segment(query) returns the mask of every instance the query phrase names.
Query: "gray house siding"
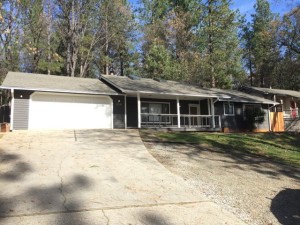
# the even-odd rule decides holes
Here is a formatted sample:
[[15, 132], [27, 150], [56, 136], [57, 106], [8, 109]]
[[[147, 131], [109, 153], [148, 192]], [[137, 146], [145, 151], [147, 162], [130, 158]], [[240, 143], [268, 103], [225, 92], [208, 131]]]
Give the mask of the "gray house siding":
[[199, 105], [199, 101], [194, 101], [184, 100], [180, 100], [180, 114], [189, 114], [189, 104], [194, 104]]
[[138, 127], [138, 115], [137, 102], [137, 98], [133, 97], [127, 97], [127, 101], [126, 99], [127, 105], [127, 127], [131, 128], [135, 128]]
[[209, 111], [208, 106], [209, 108], [208, 104], [209, 104], [207, 99], [203, 100], [201, 100], [200, 103], [200, 114], [203, 115], [208, 115], [209, 113]]
[[228, 128], [234, 130], [242, 130], [246, 129], [245, 124], [245, 122], [243, 116], [243, 104], [239, 103], [234, 103], [234, 115], [224, 115], [224, 102], [216, 102], [215, 105], [215, 115], [220, 115], [221, 117], [221, 127], [224, 128]]
[[270, 129], [269, 124], [269, 116], [268, 105], [262, 105], [262, 109], [265, 113], [264, 118], [264, 122], [262, 124], [258, 124], [257, 127], [260, 130], [268, 130]]
[[[215, 105], [215, 114], [221, 116], [221, 127], [223, 128], [227, 128], [231, 130], [241, 131], [246, 130], [247, 130], [247, 125], [244, 116], [244, 111], [243, 105], [246, 104], [246, 105], [249, 103], [233, 103], [234, 105], [234, 110], [235, 114], [233, 115], [224, 115], [224, 102], [216, 102]], [[269, 122], [268, 105], [262, 105], [262, 109], [265, 113], [264, 118], [264, 122], [261, 124], [256, 124], [258, 130], [264, 131], [269, 130]], [[257, 105], [261, 105], [261, 104], [255, 104]]]
[[126, 128], [125, 127], [125, 96], [109, 96], [112, 98], [113, 102], [113, 128], [122, 129]]
[[30, 91], [15, 90], [14, 95], [14, 102], [13, 123], [13, 129], [16, 130], [24, 130], [28, 129], [29, 111], [29, 105], [30, 95], [34, 92]]

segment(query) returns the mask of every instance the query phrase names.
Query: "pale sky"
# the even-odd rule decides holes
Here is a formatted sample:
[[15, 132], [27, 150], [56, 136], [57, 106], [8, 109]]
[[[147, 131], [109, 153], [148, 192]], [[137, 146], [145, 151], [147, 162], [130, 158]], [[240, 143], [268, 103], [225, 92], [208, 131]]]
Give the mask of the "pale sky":
[[[273, 13], [278, 13], [281, 15], [282, 15], [289, 11], [298, 4], [300, 4], [300, 0], [269, 0], [269, 1], [271, 5], [271, 9]], [[252, 18], [250, 16], [253, 12], [254, 14], [254, 5], [256, 1], [257, 0], [233, 0], [233, 3], [232, 8], [235, 9], [239, 9], [241, 13], [242, 14], [246, 14], [248, 19]], [[140, 0], [129, 0], [130, 3], [134, 6], [136, 6], [139, 1]]]

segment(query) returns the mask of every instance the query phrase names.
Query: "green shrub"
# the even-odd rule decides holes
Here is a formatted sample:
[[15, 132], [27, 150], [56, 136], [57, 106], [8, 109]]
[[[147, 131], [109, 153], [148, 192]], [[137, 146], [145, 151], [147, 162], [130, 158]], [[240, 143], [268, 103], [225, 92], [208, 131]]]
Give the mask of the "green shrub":
[[255, 108], [251, 109], [246, 109], [245, 112], [246, 121], [247, 129], [250, 131], [254, 131], [252, 130], [256, 129], [258, 124], [262, 124], [264, 121], [265, 111], [259, 108]]

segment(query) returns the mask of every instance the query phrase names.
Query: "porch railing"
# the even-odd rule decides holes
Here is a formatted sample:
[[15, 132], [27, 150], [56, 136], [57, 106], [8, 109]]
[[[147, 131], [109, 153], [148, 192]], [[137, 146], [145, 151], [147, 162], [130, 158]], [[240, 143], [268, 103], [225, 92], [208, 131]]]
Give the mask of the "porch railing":
[[[214, 116], [215, 127], [213, 124], [213, 116], [211, 115], [198, 115], [180, 114], [180, 127], [189, 128], [221, 128], [221, 118], [218, 114]], [[141, 126], [144, 127], [163, 127], [167, 128], [178, 127], [178, 115], [176, 114], [157, 114], [145, 113], [141, 113]]]
[[295, 109], [283, 110], [284, 114], [284, 118], [299, 118], [299, 110], [300, 109], [296, 108]]

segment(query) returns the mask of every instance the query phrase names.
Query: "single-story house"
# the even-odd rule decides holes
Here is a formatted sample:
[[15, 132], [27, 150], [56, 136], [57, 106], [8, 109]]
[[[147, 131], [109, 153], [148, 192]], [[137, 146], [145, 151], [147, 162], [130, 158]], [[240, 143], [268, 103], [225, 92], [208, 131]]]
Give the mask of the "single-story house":
[[[148, 79], [135, 76], [100, 75], [100, 79], [70, 77], [13, 72], [9, 72], [0, 88], [10, 90], [11, 96], [10, 103], [11, 113], [10, 118], [11, 130], [42, 129], [100, 129], [107, 128], [111, 129], [142, 128], [161, 128], [178, 130], [225, 131], [232, 131], [245, 130], [245, 108], [258, 107], [268, 112], [270, 108], [278, 103], [267, 99], [247, 94], [242, 92], [216, 89], [208, 89], [172, 81]], [[259, 131], [269, 131], [270, 123], [269, 114], [265, 113], [265, 122], [257, 127]]]
[[[295, 127], [299, 132], [300, 130], [300, 114], [298, 106], [300, 105], [300, 92], [298, 91], [279, 89], [266, 88], [254, 87], [243, 87], [239, 90], [246, 93], [257, 96], [274, 101], [279, 103], [281, 104], [276, 107], [272, 108], [272, 112], [273, 111], [283, 112], [283, 114], [285, 125], [285, 129], [287, 130], [291, 130], [291, 132]], [[289, 129], [289, 128], [293, 128], [293, 129]]]
[[252, 96], [242, 92], [216, 89], [207, 89], [196, 86], [184, 84], [173, 81], [159, 80], [140, 78], [135, 76], [125, 77], [110, 75], [103, 75], [99, 78], [101, 80], [116, 91], [124, 94], [125, 108], [127, 122], [126, 127], [139, 128], [151, 127], [168, 128], [183, 130], [228, 131], [240, 131], [246, 129], [244, 112], [248, 108], [258, 107], [266, 111], [264, 123], [257, 126], [258, 131], [270, 131], [269, 108], [277, 103], [273, 101], [255, 96]]

